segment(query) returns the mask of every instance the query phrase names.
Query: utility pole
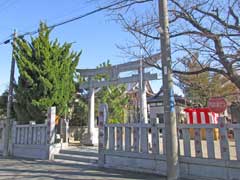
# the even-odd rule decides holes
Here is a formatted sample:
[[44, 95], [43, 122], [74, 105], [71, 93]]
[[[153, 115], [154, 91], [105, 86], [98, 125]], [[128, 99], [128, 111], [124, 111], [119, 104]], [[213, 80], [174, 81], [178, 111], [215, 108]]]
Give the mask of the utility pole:
[[12, 54], [11, 69], [10, 76], [9, 89], [8, 94], [7, 111], [7, 118], [5, 122], [4, 131], [4, 143], [3, 156], [5, 157], [9, 155], [10, 146], [9, 145], [11, 133], [11, 123], [12, 125], [11, 118], [11, 113], [13, 102], [13, 85], [14, 81], [15, 65], [15, 60], [13, 55], [15, 43], [16, 35], [17, 37], [16, 30], [14, 30], [13, 36], [13, 47]]
[[165, 124], [166, 150], [167, 175], [167, 180], [177, 180], [179, 176], [178, 150], [177, 133], [177, 127], [175, 110], [174, 103], [173, 83], [172, 79], [171, 58], [170, 41], [169, 36], [169, 32], [168, 9], [168, 0], [158, 0], [159, 8], [160, 35], [161, 39], [161, 55], [162, 67], [163, 85], [163, 89], [164, 97], [163, 95], [164, 109], [164, 120]]

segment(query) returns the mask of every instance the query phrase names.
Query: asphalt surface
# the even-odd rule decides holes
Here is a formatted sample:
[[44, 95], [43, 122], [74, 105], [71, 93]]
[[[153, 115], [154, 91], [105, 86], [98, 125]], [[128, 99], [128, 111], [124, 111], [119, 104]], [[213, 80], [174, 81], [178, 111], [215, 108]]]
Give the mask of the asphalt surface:
[[48, 180], [53, 180], [57, 179], [62, 180], [67, 180], [71, 179], [78, 180], [76, 179], [84, 180], [82, 179], [91, 180], [136, 180], [165, 180], [165, 178], [160, 176], [150, 174], [138, 173], [123, 171], [119, 170], [107, 169], [100, 168], [96, 166], [76, 164], [72, 164], [63, 162], [58, 162], [42, 160], [20, 159], [12, 159], [8, 158], [4, 159], [5, 158], [0, 157], [0, 180], [17, 179], [21, 179]]

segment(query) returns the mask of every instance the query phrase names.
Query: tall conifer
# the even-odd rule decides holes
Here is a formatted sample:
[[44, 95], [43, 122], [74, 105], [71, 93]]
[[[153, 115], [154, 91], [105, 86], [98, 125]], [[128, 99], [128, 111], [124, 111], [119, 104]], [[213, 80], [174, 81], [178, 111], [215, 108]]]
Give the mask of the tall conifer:
[[40, 122], [45, 118], [47, 107], [56, 106], [58, 115], [63, 116], [67, 111], [68, 105], [75, 91], [74, 80], [74, 76], [77, 64], [78, 64], [81, 52], [78, 53], [71, 51], [72, 43], [64, 43], [62, 46], [57, 39], [51, 42], [50, 37], [51, 30], [47, 28], [46, 24], [40, 22], [39, 33], [37, 38], [31, 37], [31, 42], [29, 42], [22, 38], [17, 38], [15, 47], [14, 48], [14, 57], [16, 60], [19, 71], [19, 75], [18, 82], [15, 86], [15, 96], [16, 102], [14, 103], [14, 107], [18, 121], [26, 122], [33, 120]]

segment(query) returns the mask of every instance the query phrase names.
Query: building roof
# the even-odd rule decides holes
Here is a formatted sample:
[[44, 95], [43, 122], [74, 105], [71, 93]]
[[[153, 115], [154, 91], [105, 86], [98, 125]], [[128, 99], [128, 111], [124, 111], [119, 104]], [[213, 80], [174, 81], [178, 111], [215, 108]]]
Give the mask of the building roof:
[[[139, 83], [137, 82], [133, 82], [135, 83], [129, 83], [125, 86], [127, 86], [126, 89], [128, 94], [134, 93], [138, 93], [139, 89]], [[146, 90], [147, 96], [153, 96], [155, 95], [153, 91], [149, 82], [150, 81], [146, 81]]]
[[[147, 98], [147, 102], [148, 104], [160, 102], [161, 103], [163, 103], [163, 95], [162, 93], [155, 96], [152, 96]], [[190, 103], [187, 99], [183, 97], [178, 95], [174, 95], [174, 97], [176, 104], [189, 105], [190, 105]]]

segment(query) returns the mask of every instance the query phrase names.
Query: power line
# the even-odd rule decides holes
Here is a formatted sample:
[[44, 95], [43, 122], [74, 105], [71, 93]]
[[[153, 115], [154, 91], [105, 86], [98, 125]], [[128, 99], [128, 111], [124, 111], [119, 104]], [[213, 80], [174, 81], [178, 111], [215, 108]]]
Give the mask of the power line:
[[[82, 10], [90, 9], [90, 4], [85, 5], [84, 3], [84, 6], [76, 6], [75, 2], [73, 5], [73, 6], [70, 7], [74, 9], [69, 9], [69, 11], [67, 11], [61, 12], [61, 14], [51, 18], [52, 19], [48, 19], [44, 20], [45, 23], [45, 20], [48, 24], [52, 24], [57, 22], [59, 21], [63, 21], [69, 18], [70, 17], [78, 15], [76, 13], [77, 11], [79, 15], [79, 12], [85, 12]], [[29, 29], [33, 29], [36, 25], [30, 25], [32, 26], [28, 26], [23, 29], [20, 33], [18, 28], [18, 33], [21, 34], [25, 32]], [[93, 7], [92, 5], [91, 8]]]
[[[47, 27], [51, 29], [52, 29], [56, 27], [61, 26], [68, 23], [78, 20], [91, 15], [99, 12], [105, 10], [114, 6], [116, 6], [126, 1], [124, 0], [118, 2], [102, 7], [101, 7], [97, 9], [91, 11], [79, 16], [75, 17], [72, 18], [65, 21], [60, 22], [52, 25], [50, 26]], [[40, 31], [38, 30], [34, 30], [36, 31], [32, 31], [21, 34], [16, 37], [20, 37], [22, 38], [27, 35], [33, 35], [38, 33]], [[11, 42], [12, 39], [13, 41], [13, 35], [10, 36], [12, 37], [0, 43], [0, 45], [2, 45], [7, 44]]]

